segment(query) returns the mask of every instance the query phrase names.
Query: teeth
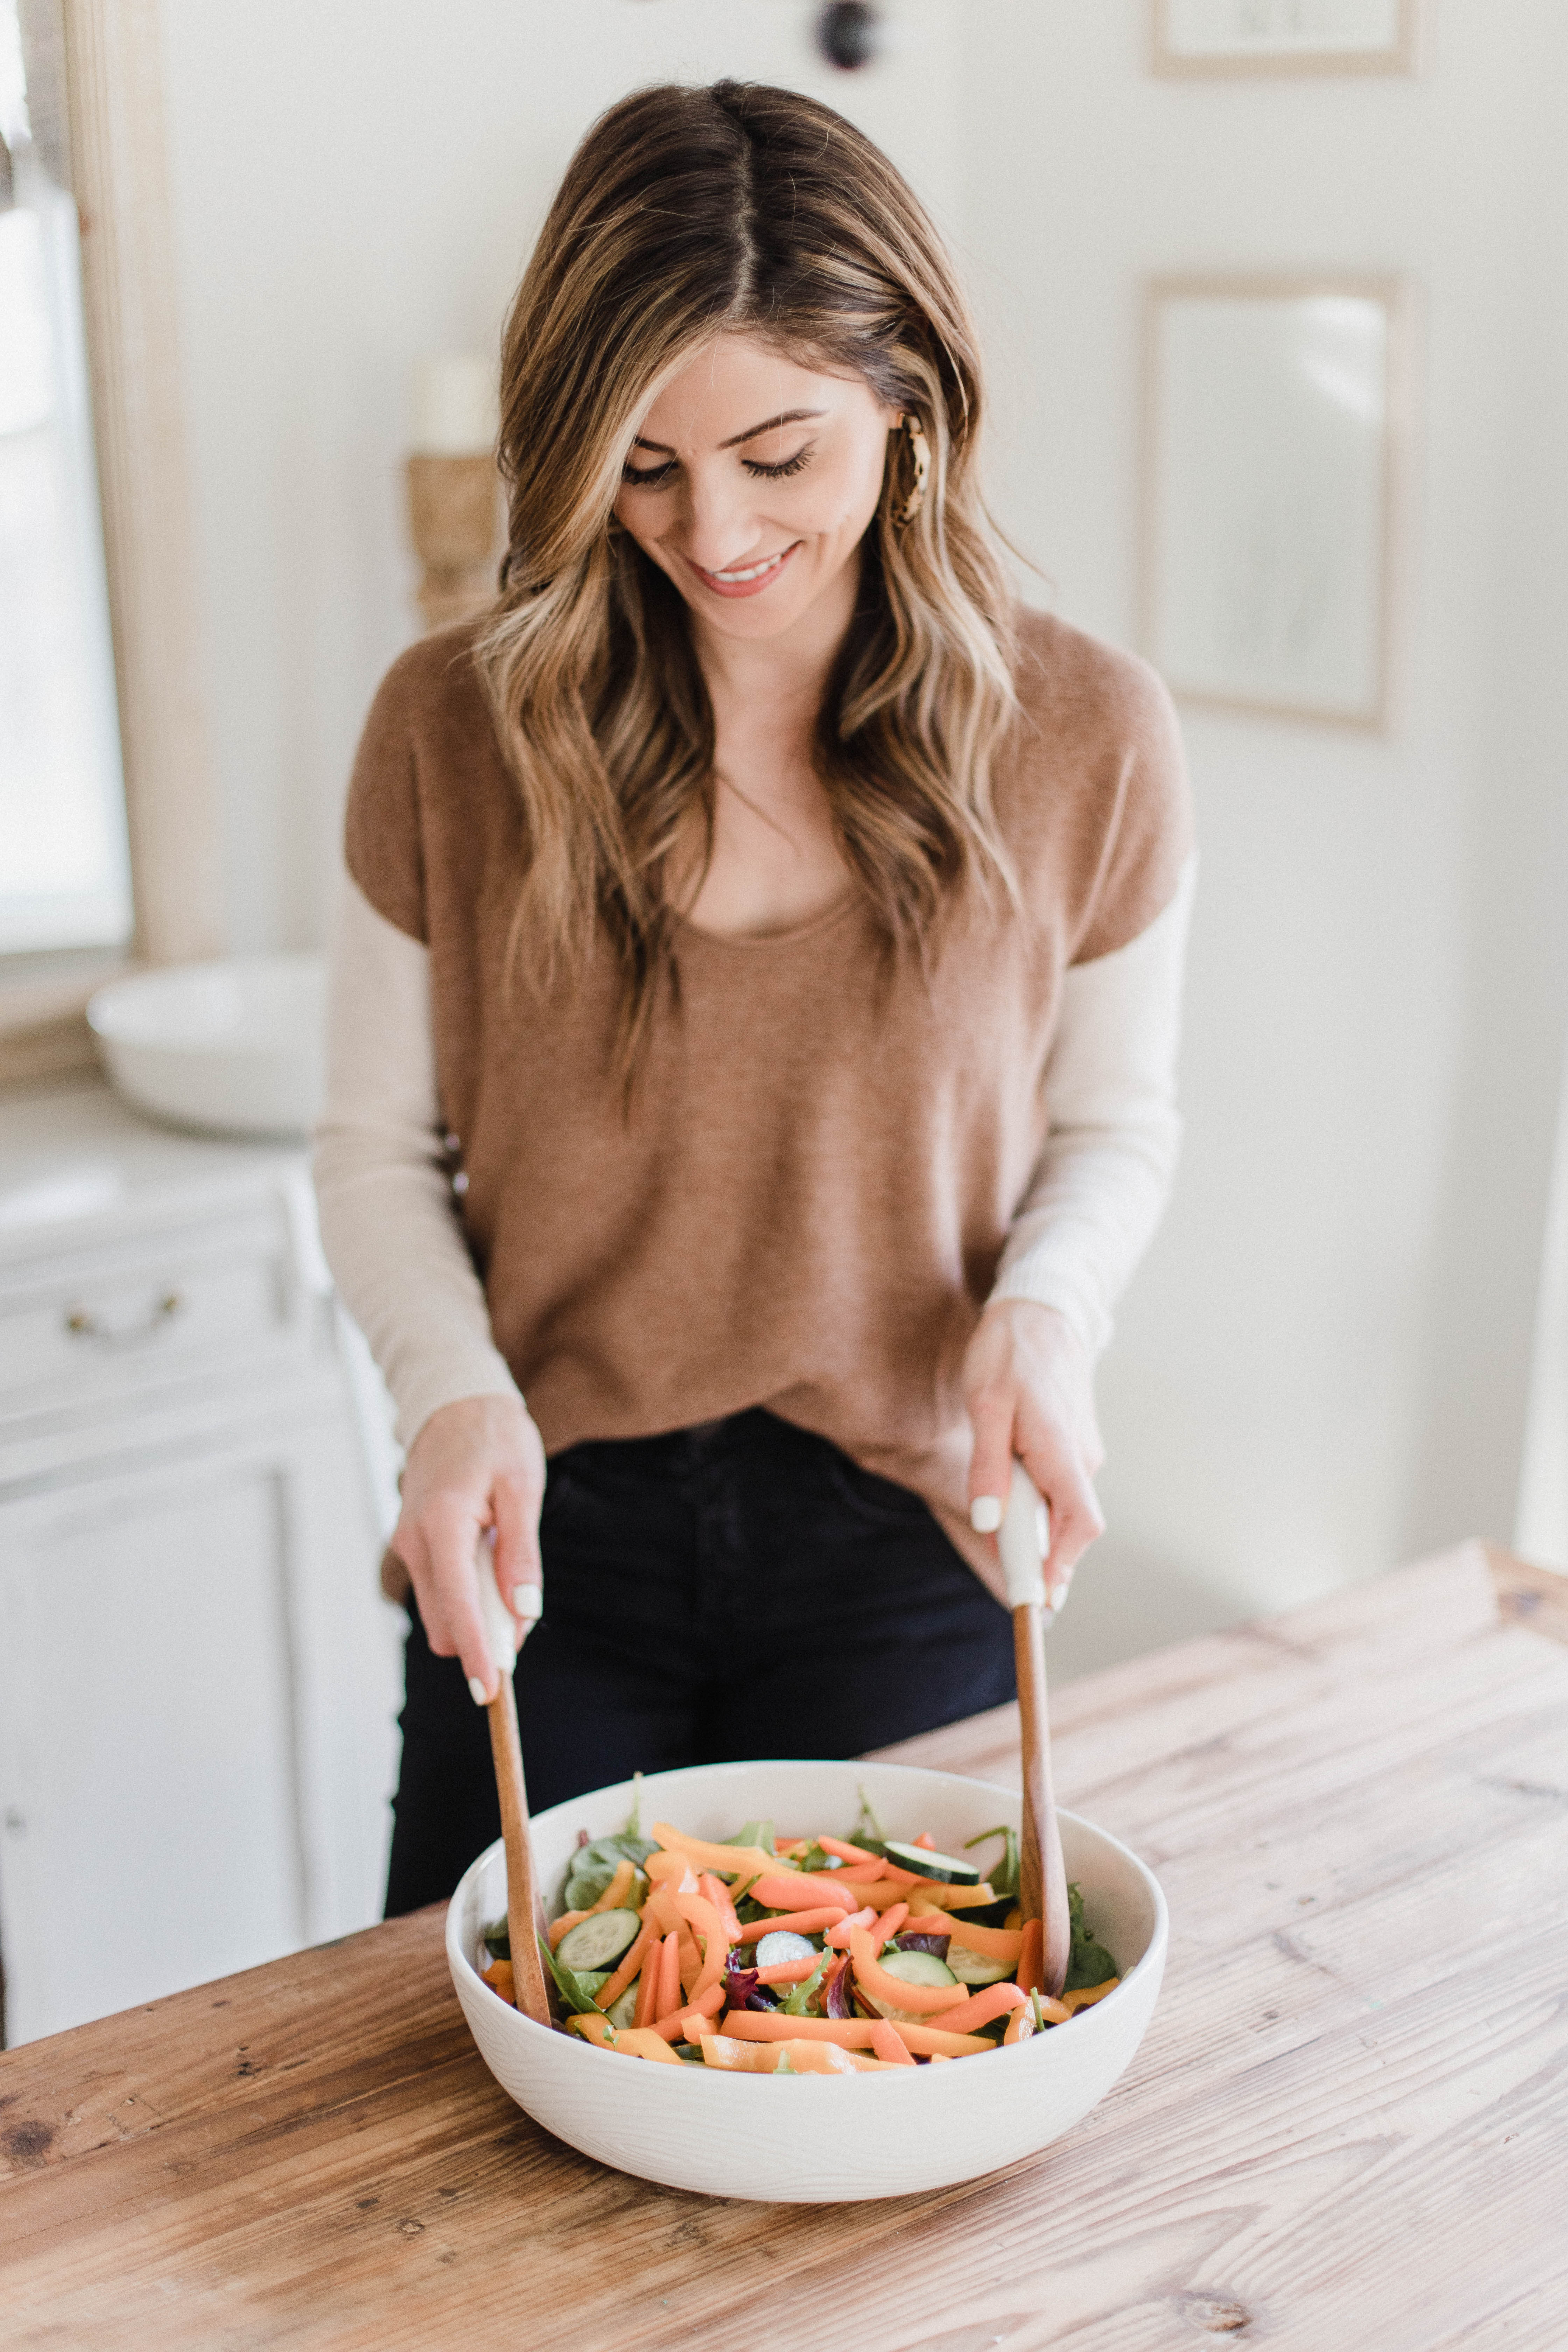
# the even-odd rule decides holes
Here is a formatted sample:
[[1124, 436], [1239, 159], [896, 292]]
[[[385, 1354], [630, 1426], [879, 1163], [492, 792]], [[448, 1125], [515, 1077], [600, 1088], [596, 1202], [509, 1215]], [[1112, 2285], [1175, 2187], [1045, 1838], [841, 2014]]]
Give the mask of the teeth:
[[742, 583], [757, 578], [776, 566], [783, 559], [782, 554], [749, 568], [713, 572], [710, 576], [729, 583]]

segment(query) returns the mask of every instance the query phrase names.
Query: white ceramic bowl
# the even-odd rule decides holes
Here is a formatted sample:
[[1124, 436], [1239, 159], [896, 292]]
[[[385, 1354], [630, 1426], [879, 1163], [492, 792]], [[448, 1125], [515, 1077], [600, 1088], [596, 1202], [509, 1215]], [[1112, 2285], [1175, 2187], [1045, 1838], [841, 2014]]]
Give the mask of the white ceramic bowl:
[[[1082, 1885], [1089, 1922], [1110, 1949], [1125, 1979], [1115, 1992], [1069, 2022], [1007, 2052], [889, 2074], [774, 2079], [637, 2062], [542, 2028], [494, 1997], [475, 1970], [482, 1928], [505, 1912], [505, 1855], [499, 1843], [473, 1863], [448, 1908], [446, 1948], [458, 1996], [487, 2066], [518, 2104], [555, 2136], [605, 2164], [661, 2184], [719, 2196], [772, 2201], [833, 2202], [910, 2194], [978, 2178], [1037, 2151], [1070, 2129], [1122, 2074], [1141, 2042], [1160, 1987], [1167, 1937], [1166, 1905], [1153, 1874], [1121, 1843], [1072, 1814], [1059, 1815], [1069, 1877]], [[748, 1762], [672, 1770], [643, 1780], [643, 1827], [664, 1819], [697, 1836], [726, 1838], [750, 1819], [772, 1817], [788, 1835], [849, 1826], [862, 1789], [890, 1832], [929, 1832], [947, 1850], [1002, 1821], [1018, 1824], [1020, 1799], [988, 1784], [938, 1771], [872, 1763]], [[552, 1909], [579, 1828], [595, 1836], [624, 1829], [633, 1793], [629, 1782], [568, 1801], [533, 1822], [535, 1858]]]
[[90, 998], [86, 1013], [112, 1083], [128, 1103], [159, 1119], [202, 1132], [294, 1139], [308, 1136], [319, 1117], [324, 1084], [325, 964], [321, 954], [300, 953], [241, 958], [140, 972], [104, 986]]

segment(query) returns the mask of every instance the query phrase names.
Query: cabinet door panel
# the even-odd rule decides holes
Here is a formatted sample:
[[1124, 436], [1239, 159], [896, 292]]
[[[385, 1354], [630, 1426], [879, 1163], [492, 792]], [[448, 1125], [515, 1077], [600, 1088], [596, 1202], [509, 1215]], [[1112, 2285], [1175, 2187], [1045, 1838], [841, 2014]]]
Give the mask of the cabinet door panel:
[[289, 1533], [283, 1466], [247, 1447], [140, 1477], [116, 1479], [7, 1507], [0, 1518], [0, 1796], [8, 2042], [26, 2040], [295, 1948], [306, 1936], [306, 1866], [300, 1830], [295, 1674], [289, 1640]]

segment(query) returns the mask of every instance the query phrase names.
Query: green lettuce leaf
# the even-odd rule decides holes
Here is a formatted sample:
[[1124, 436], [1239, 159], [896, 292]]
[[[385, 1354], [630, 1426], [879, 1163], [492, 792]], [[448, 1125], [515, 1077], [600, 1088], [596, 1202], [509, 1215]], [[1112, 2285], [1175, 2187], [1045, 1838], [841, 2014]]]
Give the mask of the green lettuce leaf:
[[574, 1971], [559, 1960], [542, 1936], [539, 1939], [540, 1951], [548, 1973], [554, 1982], [566, 2013], [584, 2013], [596, 2009], [595, 1995], [609, 1979], [610, 1971]]
[[1064, 1990], [1070, 1991], [1096, 1986], [1119, 1974], [1116, 1963], [1109, 1950], [1098, 1941], [1085, 1922], [1083, 1895], [1076, 1882], [1068, 1887], [1071, 1941], [1069, 1961]]

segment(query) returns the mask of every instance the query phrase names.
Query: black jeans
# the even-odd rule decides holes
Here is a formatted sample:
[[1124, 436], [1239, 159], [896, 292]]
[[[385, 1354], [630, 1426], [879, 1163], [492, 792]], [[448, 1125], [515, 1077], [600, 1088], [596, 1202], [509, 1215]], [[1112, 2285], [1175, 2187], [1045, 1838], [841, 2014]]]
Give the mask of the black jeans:
[[[531, 1810], [535, 1811], [642, 1770], [752, 1758], [853, 1757], [1014, 1697], [1012, 1625], [911, 1491], [861, 1470], [827, 1441], [756, 1409], [703, 1427], [637, 1441], [583, 1443], [552, 1459], [541, 1523], [546, 1610], [518, 1660], [515, 1683]], [[415, 1610], [407, 1643], [404, 1741], [386, 1905], [388, 1917], [448, 1896], [468, 1864], [500, 1833], [486, 1717], [470, 1698], [458, 1661], [434, 1657]]]

